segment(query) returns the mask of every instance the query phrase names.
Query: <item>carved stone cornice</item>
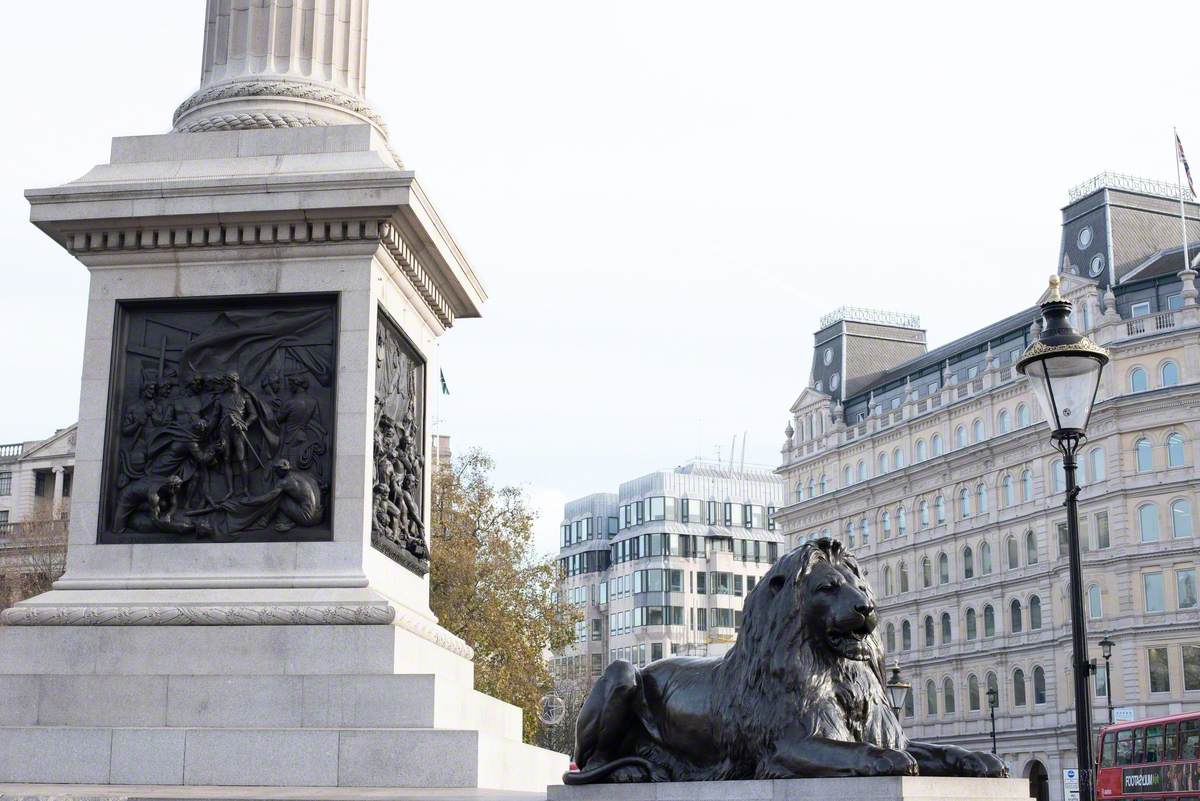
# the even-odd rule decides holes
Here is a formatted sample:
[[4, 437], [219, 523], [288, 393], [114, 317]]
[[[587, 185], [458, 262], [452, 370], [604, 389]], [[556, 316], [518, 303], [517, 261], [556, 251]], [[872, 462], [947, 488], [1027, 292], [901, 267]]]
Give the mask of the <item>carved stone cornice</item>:
[[[254, 98], [281, 98], [310, 101], [343, 109], [363, 118], [381, 130], [386, 136], [387, 128], [383, 118], [364, 100], [330, 86], [287, 80], [241, 80], [200, 89], [181, 104], [172, 116], [176, 132], [192, 132], [210, 130], [226, 130], [230, 128], [204, 127], [209, 117], [188, 120], [183, 126], [179, 125], [181, 118], [190, 111], [199, 107], [224, 100]], [[294, 125], [251, 125], [245, 127], [299, 127]], [[327, 125], [328, 121], [313, 121], [312, 125]]]

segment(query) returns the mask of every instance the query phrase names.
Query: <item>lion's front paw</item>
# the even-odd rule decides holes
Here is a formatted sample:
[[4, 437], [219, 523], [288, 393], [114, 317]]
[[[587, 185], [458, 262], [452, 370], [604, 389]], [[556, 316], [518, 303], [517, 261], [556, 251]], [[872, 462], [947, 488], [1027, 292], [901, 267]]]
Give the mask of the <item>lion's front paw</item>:
[[918, 775], [917, 761], [907, 752], [897, 750], [880, 748], [872, 748], [868, 757], [868, 771], [865, 775]]
[[1008, 769], [1004, 762], [991, 753], [979, 751], [968, 752], [957, 760], [956, 768], [959, 775], [969, 777], [1004, 778], [1008, 777]]

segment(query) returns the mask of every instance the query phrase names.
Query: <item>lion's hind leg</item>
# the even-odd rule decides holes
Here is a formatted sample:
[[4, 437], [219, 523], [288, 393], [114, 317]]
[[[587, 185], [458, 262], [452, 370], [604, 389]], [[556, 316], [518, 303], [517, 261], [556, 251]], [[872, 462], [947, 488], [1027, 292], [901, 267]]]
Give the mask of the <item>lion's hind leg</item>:
[[600, 766], [620, 758], [635, 755], [632, 746], [641, 728], [633, 706], [641, 691], [641, 681], [637, 669], [627, 661], [619, 660], [611, 663], [593, 687], [578, 716], [574, 761], [581, 771]]

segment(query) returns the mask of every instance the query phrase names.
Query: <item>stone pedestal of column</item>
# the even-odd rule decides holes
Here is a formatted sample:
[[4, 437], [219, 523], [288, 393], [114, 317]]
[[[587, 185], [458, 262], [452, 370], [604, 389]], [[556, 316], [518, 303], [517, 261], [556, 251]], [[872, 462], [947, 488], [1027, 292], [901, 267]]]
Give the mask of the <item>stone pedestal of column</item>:
[[872, 777], [864, 778], [658, 783], [602, 784], [575, 787], [555, 786], [548, 787], [547, 801], [716, 801], [1030, 801], [1029, 781], [1022, 779], [976, 779], [929, 777]]

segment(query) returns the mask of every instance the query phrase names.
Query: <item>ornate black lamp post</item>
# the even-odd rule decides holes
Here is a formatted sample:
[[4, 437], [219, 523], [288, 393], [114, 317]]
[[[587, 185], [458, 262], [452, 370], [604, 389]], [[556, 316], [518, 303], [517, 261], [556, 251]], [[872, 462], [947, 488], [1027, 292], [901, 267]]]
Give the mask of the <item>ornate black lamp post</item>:
[[1107, 635], [1098, 643], [1102, 650], [1102, 654], [1105, 661], [1105, 683], [1108, 712], [1108, 721], [1111, 726], [1114, 722], [1112, 698], [1111, 673], [1110, 660], [1115, 643]]
[[898, 719], [906, 698], [911, 689], [911, 685], [902, 681], [900, 673], [899, 661], [892, 664], [892, 673], [885, 687], [889, 700], [889, 704]]
[[1103, 369], [1109, 360], [1109, 353], [1074, 330], [1070, 322], [1071, 303], [1060, 296], [1058, 276], [1050, 278], [1050, 296], [1042, 306], [1043, 330], [1038, 340], [1030, 345], [1018, 362], [1017, 370], [1028, 378], [1050, 425], [1052, 443], [1062, 454], [1065, 475], [1069, 562], [1075, 713], [1080, 799], [1093, 799], [1093, 751], [1091, 729], [1091, 705], [1088, 689], [1088, 679], [1092, 666], [1088, 658], [1077, 506], [1076, 454], [1086, 439], [1086, 429]]
[[991, 724], [992, 754], [997, 754], [997, 746], [995, 720], [995, 711], [998, 705], [998, 690], [994, 687], [989, 687], [987, 691], [987, 695], [990, 712]]

